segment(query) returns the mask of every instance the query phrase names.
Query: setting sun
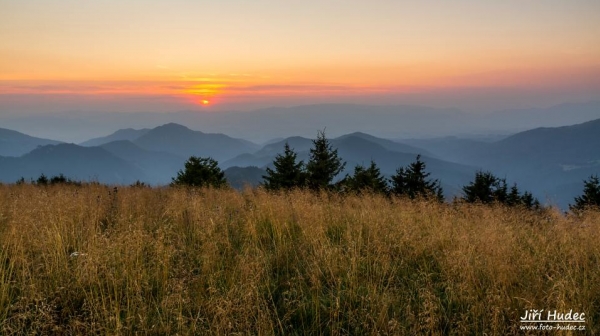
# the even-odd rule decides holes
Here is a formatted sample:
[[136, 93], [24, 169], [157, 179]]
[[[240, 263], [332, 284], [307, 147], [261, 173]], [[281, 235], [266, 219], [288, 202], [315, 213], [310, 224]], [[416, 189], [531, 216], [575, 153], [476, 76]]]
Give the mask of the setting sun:
[[205, 105], [209, 105], [210, 103], [210, 101], [208, 100], [202, 100], [202, 104]]

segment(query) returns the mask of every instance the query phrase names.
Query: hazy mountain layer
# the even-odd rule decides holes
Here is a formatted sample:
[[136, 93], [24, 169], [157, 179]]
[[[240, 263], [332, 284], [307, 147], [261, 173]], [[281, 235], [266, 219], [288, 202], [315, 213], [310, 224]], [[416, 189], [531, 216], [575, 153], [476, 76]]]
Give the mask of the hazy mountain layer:
[[137, 167], [99, 147], [88, 148], [70, 144], [60, 144], [58, 145], [49, 145], [38, 148], [27, 154], [17, 158], [0, 157], [0, 180], [7, 183], [13, 183], [23, 176], [26, 180], [36, 179], [42, 174], [49, 176], [61, 174], [76, 180], [91, 181], [113, 184], [128, 184], [137, 180], [144, 181], [148, 180], [146, 173]]
[[228, 159], [240, 154], [255, 151], [259, 146], [248, 141], [240, 139], [236, 139], [222, 134], [210, 134], [192, 130], [184, 126], [172, 123], [154, 128], [132, 142], [140, 147], [152, 151], [168, 152], [183, 157], [196, 156], [211, 157], [219, 161]]
[[167, 184], [171, 182], [171, 178], [176, 176], [177, 172], [182, 169], [187, 158], [170, 153], [164, 152], [149, 151], [141, 148], [130, 141], [125, 140], [121, 141], [114, 141], [103, 145], [100, 147], [145, 172], [147, 178], [146, 182], [153, 184]]
[[58, 141], [34, 137], [12, 130], [0, 128], [0, 156], [8, 156], [17, 157], [25, 154], [40, 146], [61, 143]]
[[[29, 134], [72, 142], [79, 142], [115, 132], [117, 128], [152, 128], [169, 123], [178, 123], [203, 132], [220, 133], [261, 143], [274, 138], [286, 138], [292, 135], [314, 138], [317, 131], [326, 128], [328, 135], [335, 137], [358, 131], [379, 137], [391, 139], [404, 138], [427, 138], [457, 135], [481, 135], [510, 134], [538, 127], [555, 127], [580, 123], [600, 118], [600, 100], [582, 103], [565, 104], [544, 108], [498, 111], [493, 113], [472, 113], [450, 108], [446, 109], [407, 105], [379, 106], [336, 104], [309, 105], [286, 108], [273, 108], [242, 112], [228, 111], [205, 112], [201, 111], [185, 111], [173, 113], [113, 113], [99, 112], [57, 113], [23, 116], [0, 115], [0, 126]], [[110, 139], [115, 140], [133, 140], [129, 139]]]
[[115, 141], [119, 141], [123, 140], [134, 141], [151, 130], [149, 129], [142, 129], [138, 130], [130, 128], [126, 129], [122, 129], [115, 132], [110, 135], [102, 137], [91, 139], [83, 142], [79, 145], [90, 147], [95, 146], [99, 146]]
[[487, 142], [453, 138], [444, 138], [408, 141], [413, 145], [424, 147], [442, 159], [455, 162], [460, 162], [493, 172], [535, 192], [541, 199], [564, 206], [570, 202], [574, 196], [582, 192], [583, 180], [594, 174], [600, 174], [600, 119], [575, 125], [552, 128], [538, 128], [516, 134], [495, 142]]
[[[543, 202], [565, 206], [582, 191], [583, 181], [591, 175], [600, 173], [600, 119], [575, 125], [552, 128], [538, 128], [515, 134], [496, 141], [483, 141], [453, 137], [408, 140], [404, 143], [357, 132], [331, 139], [332, 144], [347, 163], [344, 174], [351, 173], [356, 165], [368, 165], [371, 160], [375, 161], [384, 175], [390, 176], [401, 166], [405, 166], [413, 162], [417, 154], [421, 154], [432, 177], [440, 179], [447, 196], [460, 195], [461, 187], [471, 181], [476, 170], [489, 170], [500, 177], [506, 178], [509, 184], [517, 182], [521, 189], [531, 191]], [[297, 153], [300, 160], [308, 161], [312, 139], [295, 136], [272, 142], [260, 147], [248, 141], [232, 138], [222, 134], [209, 134], [192, 130], [178, 124], [167, 124], [150, 130], [123, 130], [106, 137], [142, 135], [132, 140], [113, 141], [98, 147], [85, 147], [65, 144], [40, 147], [21, 157], [0, 157], [0, 181], [12, 183], [22, 176], [27, 179], [36, 178], [42, 173], [49, 175], [62, 173], [71, 178], [113, 183], [129, 183], [139, 180], [153, 184], [168, 184], [190, 155], [217, 158], [234, 186], [241, 187], [246, 184], [258, 185], [266, 167], [271, 165], [276, 155], [282, 152], [286, 141]], [[52, 141], [32, 138], [15, 132], [2, 130], [14, 139], [24, 139], [28, 141]]]

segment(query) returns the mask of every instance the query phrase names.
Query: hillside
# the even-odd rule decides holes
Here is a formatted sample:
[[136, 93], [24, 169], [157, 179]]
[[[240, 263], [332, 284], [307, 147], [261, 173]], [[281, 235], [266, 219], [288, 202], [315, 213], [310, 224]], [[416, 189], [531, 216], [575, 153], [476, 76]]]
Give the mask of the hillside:
[[582, 181], [591, 175], [600, 173], [600, 119], [574, 125], [549, 128], [538, 128], [514, 134], [498, 141], [488, 142], [453, 137], [449, 138], [407, 140], [411, 145], [423, 147], [443, 159], [454, 162], [458, 162], [485, 170], [489, 170], [501, 177], [505, 177], [512, 182], [516, 182], [523, 188], [531, 191], [543, 201], [565, 208], [581, 190]]
[[34, 137], [12, 130], [0, 128], [0, 156], [5, 156], [18, 157], [27, 153], [33, 150], [39, 146], [52, 145], [61, 143], [58, 141]]
[[[411, 146], [359, 133], [352, 133], [331, 140], [332, 146], [338, 149], [338, 153], [347, 164], [345, 171], [337, 178], [342, 178], [344, 174], [351, 173], [356, 165], [368, 165], [371, 160], [375, 161], [383, 174], [389, 176], [395, 173], [400, 166], [406, 166], [414, 161], [418, 153], [428, 153], [427, 151]], [[276, 155], [282, 152], [284, 145], [287, 141], [298, 154], [298, 159], [307, 162], [309, 158], [309, 151], [312, 146], [312, 140], [301, 137], [291, 137], [266, 146], [254, 154], [244, 154], [223, 163], [223, 167], [238, 166], [250, 166], [265, 167], [271, 165]], [[466, 184], [474, 176], [475, 168], [464, 165], [449, 162], [423, 155], [422, 159], [427, 163], [427, 170], [432, 173], [432, 178], [439, 178], [442, 182], [448, 196], [456, 195], [462, 185]], [[401, 152], [405, 149], [409, 152]]]
[[94, 181], [112, 184], [127, 184], [139, 180], [144, 181], [148, 179], [142, 170], [121, 159], [102, 148], [96, 147], [87, 148], [71, 144], [60, 144], [40, 147], [27, 154], [17, 158], [1, 158], [0, 163], [0, 180], [9, 184], [24, 176], [26, 180], [38, 178], [42, 173], [48, 176], [62, 174], [75, 180]]
[[141, 148], [130, 141], [124, 140], [120, 141], [114, 141], [100, 146], [102, 148], [125, 161], [142, 170], [147, 178], [144, 182], [152, 184], [162, 185], [171, 183], [171, 178], [176, 176], [178, 171], [182, 169], [187, 158], [164, 152], [149, 151]]
[[223, 134], [217, 134], [205, 133], [198, 131], [194, 131], [184, 126], [172, 123], [154, 128], [132, 142], [138, 146], [151, 151], [166, 152], [179, 156], [188, 158], [193, 155], [195, 156], [210, 157], [220, 161], [232, 158], [240, 154], [252, 152], [259, 148], [257, 145], [245, 140], [233, 138]]
[[[417, 153], [421, 153], [432, 178], [440, 179], [447, 197], [459, 196], [461, 187], [470, 182], [478, 169], [489, 170], [501, 178], [506, 178], [509, 184], [517, 183], [521, 189], [531, 191], [540, 201], [565, 208], [579, 192], [583, 180], [600, 171], [600, 119], [580, 124], [555, 128], [539, 128], [519, 133], [494, 141], [484, 141], [454, 137], [408, 140], [404, 143], [357, 132], [331, 139], [332, 145], [347, 164], [346, 170], [339, 178], [353, 171], [355, 165], [368, 165], [371, 160], [375, 161], [384, 175], [390, 176], [401, 166], [405, 166], [414, 161]], [[297, 151], [299, 160], [308, 161], [312, 140], [304, 137], [294, 136], [269, 143], [261, 147], [247, 141], [229, 137], [225, 135], [199, 132], [177, 124], [167, 124], [150, 130], [123, 130], [104, 138], [141, 136], [132, 141], [128, 140], [113, 141], [101, 146], [101, 155], [112, 154], [106, 158], [111, 166], [118, 158], [119, 168], [104, 168], [103, 161], [100, 157], [90, 158], [90, 162], [98, 163], [79, 170], [81, 158], [78, 153], [85, 148], [72, 145], [60, 148], [72, 148], [51, 160], [42, 161], [30, 157], [19, 159], [5, 157], [0, 160], [1, 178], [3, 182], [12, 182], [21, 175], [37, 175], [44, 169], [66, 174], [73, 173], [68, 177], [88, 179], [93, 176], [113, 182], [139, 180], [153, 184], [168, 184], [190, 155], [211, 156], [218, 160], [222, 169], [237, 167], [233, 175], [237, 186], [247, 183], [256, 185], [260, 178], [258, 170], [239, 170], [245, 167], [254, 167], [261, 169], [271, 165], [277, 154], [281, 153], [286, 141]], [[34, 141], [21, 134], [18, 138]], [[33, 150], [33, 157], [39, 156], [39, 151]], [[90, 152], [98, 147], [89, 147]], [[19, 132], [7, 132], [12, 135]]]
[[335, 139], [339, 141], [349, 138], [360, 138], [371, 142], [380, 145], [386, 149], [397, 152], [412, 154], [418, 154], [426, 156], [433, 156], [433, 154], [424, 149], [417, 146], [412, 146], [407, 144], [373, 136], [365, 133], [359, 132], [355, 132], [350, 134], [346, 134]]
[[431, 154], [431, 155], [443, 160], [460, 163], [463, 162], [471, 162], [470, 160], [474, 153], [484, 152], [489, 146], [489, 142], [479, 140], [449, 136], [449, 137], [418, 139], [403, 139], [402, 142], [406, 143], [418, 148], [422, 148]]
[[544, 164], [584, 165], [596, 160], [600, 160], [600, 119], [595, 120], [576, 125], [553, 128], [539, 128], [519, 133], [497, 142], [491, 144], [490, 149], [495, 155], [485, 156], [485, 153], [478, 153], [478, 158], [494, 164], [500, 163], [498, 156], [512, 160], [526, 159]]
[[124, 140], [133, 141], [150, 131], [150, 129], [140, 129], [138, 130], [130, 128], [119, 130], [107, 136], [92, 139], [85, 141], [79, 145], [89, 147], [96, 146], [100, 146], [111, 142]]
[[246, 187], [256, 187], [264, 181], [262, 176], [266, 174], [266, 170], [256, 167], [250, 166], [248, 167], [230, 167], [224, 170], [225, 176], [230, 186], [238, 190], [242, 190]]

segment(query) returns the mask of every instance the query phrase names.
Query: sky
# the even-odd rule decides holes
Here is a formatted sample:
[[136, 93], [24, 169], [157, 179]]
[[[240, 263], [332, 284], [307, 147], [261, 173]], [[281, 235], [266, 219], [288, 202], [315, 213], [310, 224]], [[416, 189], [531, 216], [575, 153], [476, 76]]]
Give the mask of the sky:
[[145, 112], [246, 110], [266, 107], [338, 102], [383, 105], [407, 103], [441, 107], [455, 107], [476, 111], [536, 106], [600, 99], [600, 0], [510, 0], [496, 1], [474, 0], [432, 1], [373, 0], [369, 1], [341, 0], [95, 0], [0, 0], [0, 114], [38, 113], [68, 111]]

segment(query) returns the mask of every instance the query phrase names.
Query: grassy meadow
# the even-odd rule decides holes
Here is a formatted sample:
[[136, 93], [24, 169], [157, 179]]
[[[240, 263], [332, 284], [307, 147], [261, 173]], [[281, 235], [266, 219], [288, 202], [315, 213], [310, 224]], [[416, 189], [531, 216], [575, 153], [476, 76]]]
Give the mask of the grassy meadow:
[[397, 335], [494, 335], [521, 334], [519, 318], [526, 309], [577, 311], [586, 313], [585, 331], [553, 332], [549, 334], [600, 334], [600, 212], [589, 212], [576, 217], [551, 210], [536, 212], [511, 208], [390, 199], [376, 195], [350, 196], [317, 195], [304, 191], [275, 195], [258, 190], [237, 191], [229, 190], [122, 187], [115, 193], [111, 186], [47, 186], [0, 186], [0, 334], [143, 334], [288, 335], [299, 334], [348, 335]]

